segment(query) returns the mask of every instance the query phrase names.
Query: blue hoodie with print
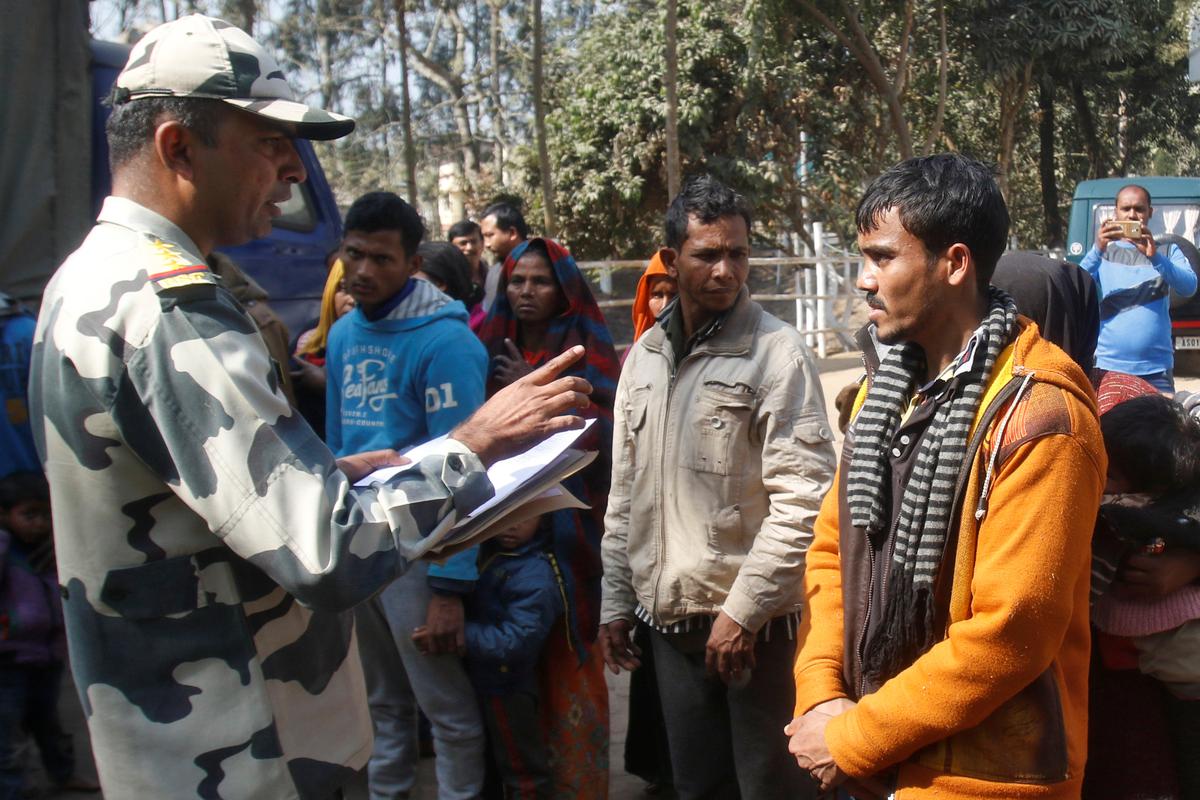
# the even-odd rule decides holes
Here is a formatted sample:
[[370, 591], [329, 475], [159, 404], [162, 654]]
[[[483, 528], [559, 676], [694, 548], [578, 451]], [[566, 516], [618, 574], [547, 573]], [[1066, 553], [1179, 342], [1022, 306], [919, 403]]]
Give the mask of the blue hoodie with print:
[[[327, 388], [326, 424], [327, 444], [337, 457], [390, 447], [401, 451], [446, 433], [474, 412], [484, 402], [487, 359], [485, 348], [467, 326], [468, 312], [461, 302], [452, 300], [426, 281], [412, 278], [397, 297], [401, 298], [381, 319], [370, 320], [359, 307], [339, 319], [329, 331], [326, 356]], [[468, 591], [477, 576], [475, 547], [428, 568], [431, 588], [459, 592]]]

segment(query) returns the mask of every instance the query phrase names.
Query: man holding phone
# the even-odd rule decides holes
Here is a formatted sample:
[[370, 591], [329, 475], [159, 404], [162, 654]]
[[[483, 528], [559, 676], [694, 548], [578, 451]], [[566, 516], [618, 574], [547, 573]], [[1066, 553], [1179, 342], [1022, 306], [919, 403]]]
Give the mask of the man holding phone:
[[1101, 298], [1101, 325], [1096, 354], [1096, 367], [1138, 375], [1165, 393], [1173, 393], [1173, 350], [1168, 296], [1171, 289], [1187, 298], [1197, 290], [1197, 277], [1180, 248], [1172, 244], [1159, 247], [1148, 227], [1153, 211], [1149, 192], [1140, 185], [1128, 184], [1116, 195], [1114, 219], [1106, 220], [1099, 228], [1096, 244], [1079, 264], [1097, 283]]

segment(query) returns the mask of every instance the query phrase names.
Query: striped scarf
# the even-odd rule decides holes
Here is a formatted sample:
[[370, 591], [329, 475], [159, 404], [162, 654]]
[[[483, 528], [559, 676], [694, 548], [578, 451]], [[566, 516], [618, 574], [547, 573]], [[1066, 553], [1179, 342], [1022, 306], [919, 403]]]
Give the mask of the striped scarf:
[[[997, 357], [1014, 337], [1017, 311], [1011, 297], [991, 286], [989, 311], [979, 331], [973, 365], [959, 377], [957, 394], [938, 408], [920, 441], [913, 468], [902, 497], [894, 537], [894, 554], [882, 620], [864, 653], [864, 675], [878, 686], [911, 664], [934, 643], [934, 586], [944, 554], [957, 480], [967, 454], [969, 432]], [[893, 348], [876, 371], [863, 406], [854, 422], [855, 442], [848, 473], [847, 498], [853, 525], [865, 530], [872, 540], [885, 535], [890, 518], [890, 472], [889, 449], [908, 402], [926, 370], [923, 348], [911, 342]]]

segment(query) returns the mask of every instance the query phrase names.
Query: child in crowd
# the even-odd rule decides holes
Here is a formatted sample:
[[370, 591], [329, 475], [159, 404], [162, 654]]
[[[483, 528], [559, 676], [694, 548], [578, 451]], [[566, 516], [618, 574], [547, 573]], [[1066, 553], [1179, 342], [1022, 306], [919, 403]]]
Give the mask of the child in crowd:
[[60, 788], [76, 791], [97, 791], [99, 785], [73, 777], [75, 765], [70, 740], [61, 727], [58, 715], [58, 698], [66, 655], [65, 631], [50, 540], [51, 528], [48, 484], [41, 473], [17, 472], [0, 479], [0, 799], [17, 798], [25, 791], [23, 769], [17, 745], [23, 729], [27, 729], [37, 743], [47, 775]]
[[[1108, 481], [1094, 548], [1093, 623], [1101, 633], [1096, 645], [1109, 663], [1119, 660], [1122, 641], [1127, 642], [1130, 665], [1161, 682], [1171, 695], [1167, 708], [1183, 797], [1197, 797], [1200, 790], [1200, 661], [1200, 499], [1200, 421], [1190, 417], [1182, 406], [1157, 393], [1121, 402], [1102, 416], [1101, 425], [1109, 460]], [[1170, 576], [1169, 585], [1147, 585], [1151, 561], [1170, 559], [1170, 570], [1154, 570]]]
[[[480, 547], [478, 581], [466, 604], [466, 666], [480, 699], [492, 755], [500, 774], [506, 798], [538, 799], [552, 797], [553, 787], [547, 745], [541, 732], [536, 666], [551, 628], [564, 615], [563, 597], [553, 556], [548, 553], [540, 517], [512, 526]], [[428, 633], [423, 625], [412, 633], [420, 648]]]

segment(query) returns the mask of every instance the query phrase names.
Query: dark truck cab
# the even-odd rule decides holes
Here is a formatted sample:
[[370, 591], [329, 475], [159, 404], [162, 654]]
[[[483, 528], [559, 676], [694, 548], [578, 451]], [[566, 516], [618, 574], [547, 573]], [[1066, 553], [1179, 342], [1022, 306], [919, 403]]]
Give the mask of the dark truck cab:
[[[296, 146], [308, 175], [304, 183], [294, 186], [291, 199], [282, 206], [283, 214], [274, 220], [272, 231], [268, 236], [243, 245], [221, 249], [270, 294], [270, 304], [287, 325], [293, 339], [316, 319], [326, 276], [326, 255], [341, 242], [341, 221], [335, 200], [310, 142], [296, 139]], [[126, 62], [130, 48], [126, 45], [92, 40], [91, 44], [92, 128], [92, 174], [91, 178], [93, 219], [111, 188], [107, 142], [104, 129], [109, 110], [104, 102], [118, 74]]]
[[[1113, 217], [1117, 192], [1123, 187], [1132, 183], [1144, 186], [1151, 195], [1154, 212], [1148, 226], [1158, 243], [1173, 242], [1181, 248], [1194, 270], [1200, 275], [1200, 252], [1196, 251], [1200, 237], [1200, 178], [1144, 176], [1128, 178], [1113, 178], [1084, 181], [1078, 184], [1071, 207], [1066, 259], [1078, 264], [1095, 243], [1098, 228], [1102, 221]], [[1175, 351], [1200, 351], [1200, 291], [1188, 298], [1171, 294], [1170, 309]]]

